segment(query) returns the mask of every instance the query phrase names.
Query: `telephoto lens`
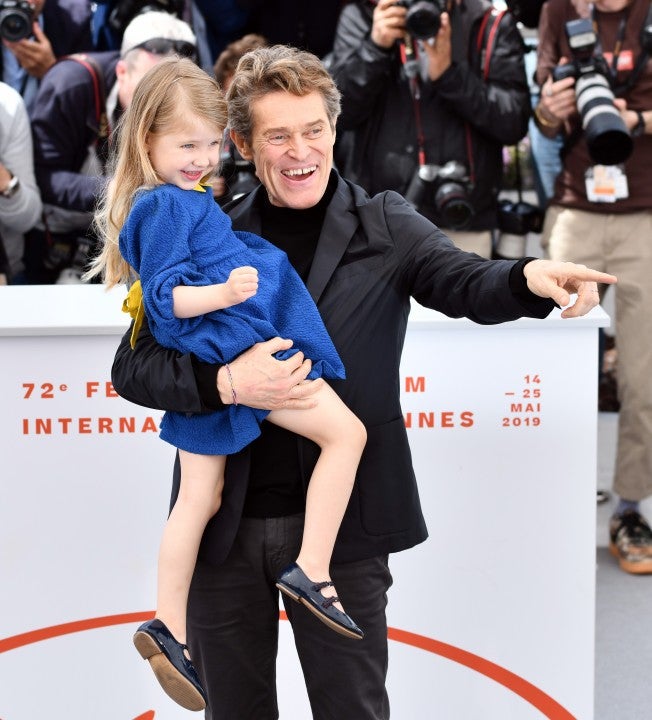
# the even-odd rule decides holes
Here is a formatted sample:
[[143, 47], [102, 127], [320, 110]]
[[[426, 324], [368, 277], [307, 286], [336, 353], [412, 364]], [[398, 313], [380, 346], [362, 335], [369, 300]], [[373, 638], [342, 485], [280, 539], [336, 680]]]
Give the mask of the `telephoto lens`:
[[629, 132], [613, 101], [614, 97], [607, 79], [597, 72], [579, 76], [575, 86], [577, 106], [581, 116], [582, 125], [591, 158], [598, 164], [613, 165], [624, 162], [632, 153], [633, 142]]

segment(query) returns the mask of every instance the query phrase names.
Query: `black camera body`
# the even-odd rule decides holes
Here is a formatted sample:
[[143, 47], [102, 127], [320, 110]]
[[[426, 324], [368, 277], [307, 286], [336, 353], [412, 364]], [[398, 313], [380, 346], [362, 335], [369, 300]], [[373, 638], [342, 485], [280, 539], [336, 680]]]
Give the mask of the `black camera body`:
[[445, 0], [400, 0], [396, 4], [407, 8], [406, 21], [406, 29], [412, 37], [418, 40], [426, 40], [437, 35], [441, 24], [441, 15], [446, 9]]
[[221, 154], [220, 161], [220, 175], [224, 178], [226, 185], [226, 192], [223, 198], [218, 199], [221, 206], [252, 191], [260, 184], [255, 172], [255, 166], [251, 162], [240, 157], [234, 157], [228, 150], [224, 150]]
[[523, 236], [529, 233], [541, 233], [543, 225], [544, 214], [539, 207], [521, 200], [514, 202], [507, 199], [503, 199], [498, 202], [497, 221], [498, 229], [503, 233], [507, 233], [513, 235]]
[[25, 0], [0, 0], [0, 38], [7, 41], [16, 42], [29, 37], [32, 35], [32, 28], [35, 17], [33, 6]]
[[441, 218], [443, 226], [455, 230], [463, 230], [468, 228], [475, 213], [469, 197], [471, 186], [466, 167], [457, 161], [451, 160], [442, 166], [427, 164], [421, 165], [413, 177], [405, 194], [405, 200], [413, 206], [419, 213], [429, 209], [437, 214]]
[[575, 77], [576, 102], [589, 152], [594, 162], [605, 165], [612, 165], [624, 162], [630, 156], [633, 146], [632, 138], [614, 103], [614, 95], [611, 88], [609, 69], [603, 57], [595, 54], [597, 38], [591, 21], [588, 17], [566, 22], [565, 29], [572, 56], [571, 63], [554, 67], [552, 75], [554, 82], [569, 77]]

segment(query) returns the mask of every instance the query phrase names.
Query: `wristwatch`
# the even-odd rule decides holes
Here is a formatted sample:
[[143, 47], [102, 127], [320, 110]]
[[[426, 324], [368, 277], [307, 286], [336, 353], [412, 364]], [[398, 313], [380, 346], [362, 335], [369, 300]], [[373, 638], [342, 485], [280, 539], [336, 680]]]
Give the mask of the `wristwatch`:
[[19, 188], [20, 183], [18, 177], [13, 174], [6, 188], [0, 192], [1, 197], [10, 198], [16, 193]]
[[642, 111], [636, 111], [638, 119], [636, 124], [632, 127], [631, 133], [632, 137], [638, 137], [642, 136], [645, 132], [646, 127], [646, 123]]

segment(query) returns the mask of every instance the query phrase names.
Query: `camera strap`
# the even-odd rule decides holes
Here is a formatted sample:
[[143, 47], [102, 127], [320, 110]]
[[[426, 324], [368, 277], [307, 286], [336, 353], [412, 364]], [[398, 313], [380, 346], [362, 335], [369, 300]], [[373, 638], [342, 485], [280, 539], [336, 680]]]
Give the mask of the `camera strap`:
[[104, 167], [108, 159], [108, 141], [110, 133], [110, 129], [106, 104], [106, 91], [103, 73], [96, 60], [87, 53], [74, 53], [62, 57], [58, 61], [72, 60], [80, 64], [89, 72], [93, 85], [93, 100], [95, 112], [95, 127], [96, 137], [95, 146], [98, 158]]
[[421, 92], [418, 53], [417, 47], [410, 37], [406, 37], [399, 45], [401, 62], [403, 67], [412, 99], [416, 126], [417, 138], [418, 158], [419, 166], [426, 165], [425, 140], [421, 110]]

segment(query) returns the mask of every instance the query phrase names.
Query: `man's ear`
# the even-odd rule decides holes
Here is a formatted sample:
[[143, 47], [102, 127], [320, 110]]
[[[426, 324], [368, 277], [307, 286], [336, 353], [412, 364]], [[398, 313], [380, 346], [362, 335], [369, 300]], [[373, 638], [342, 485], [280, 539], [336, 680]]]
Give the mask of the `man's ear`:
[[244, 159], [250, 161], [253, 159], [253, 153], [251, 148], [249, 144], [244, 137], [233, 130], [230, 130], [230, 136], [238, 151], [243, 158]]

